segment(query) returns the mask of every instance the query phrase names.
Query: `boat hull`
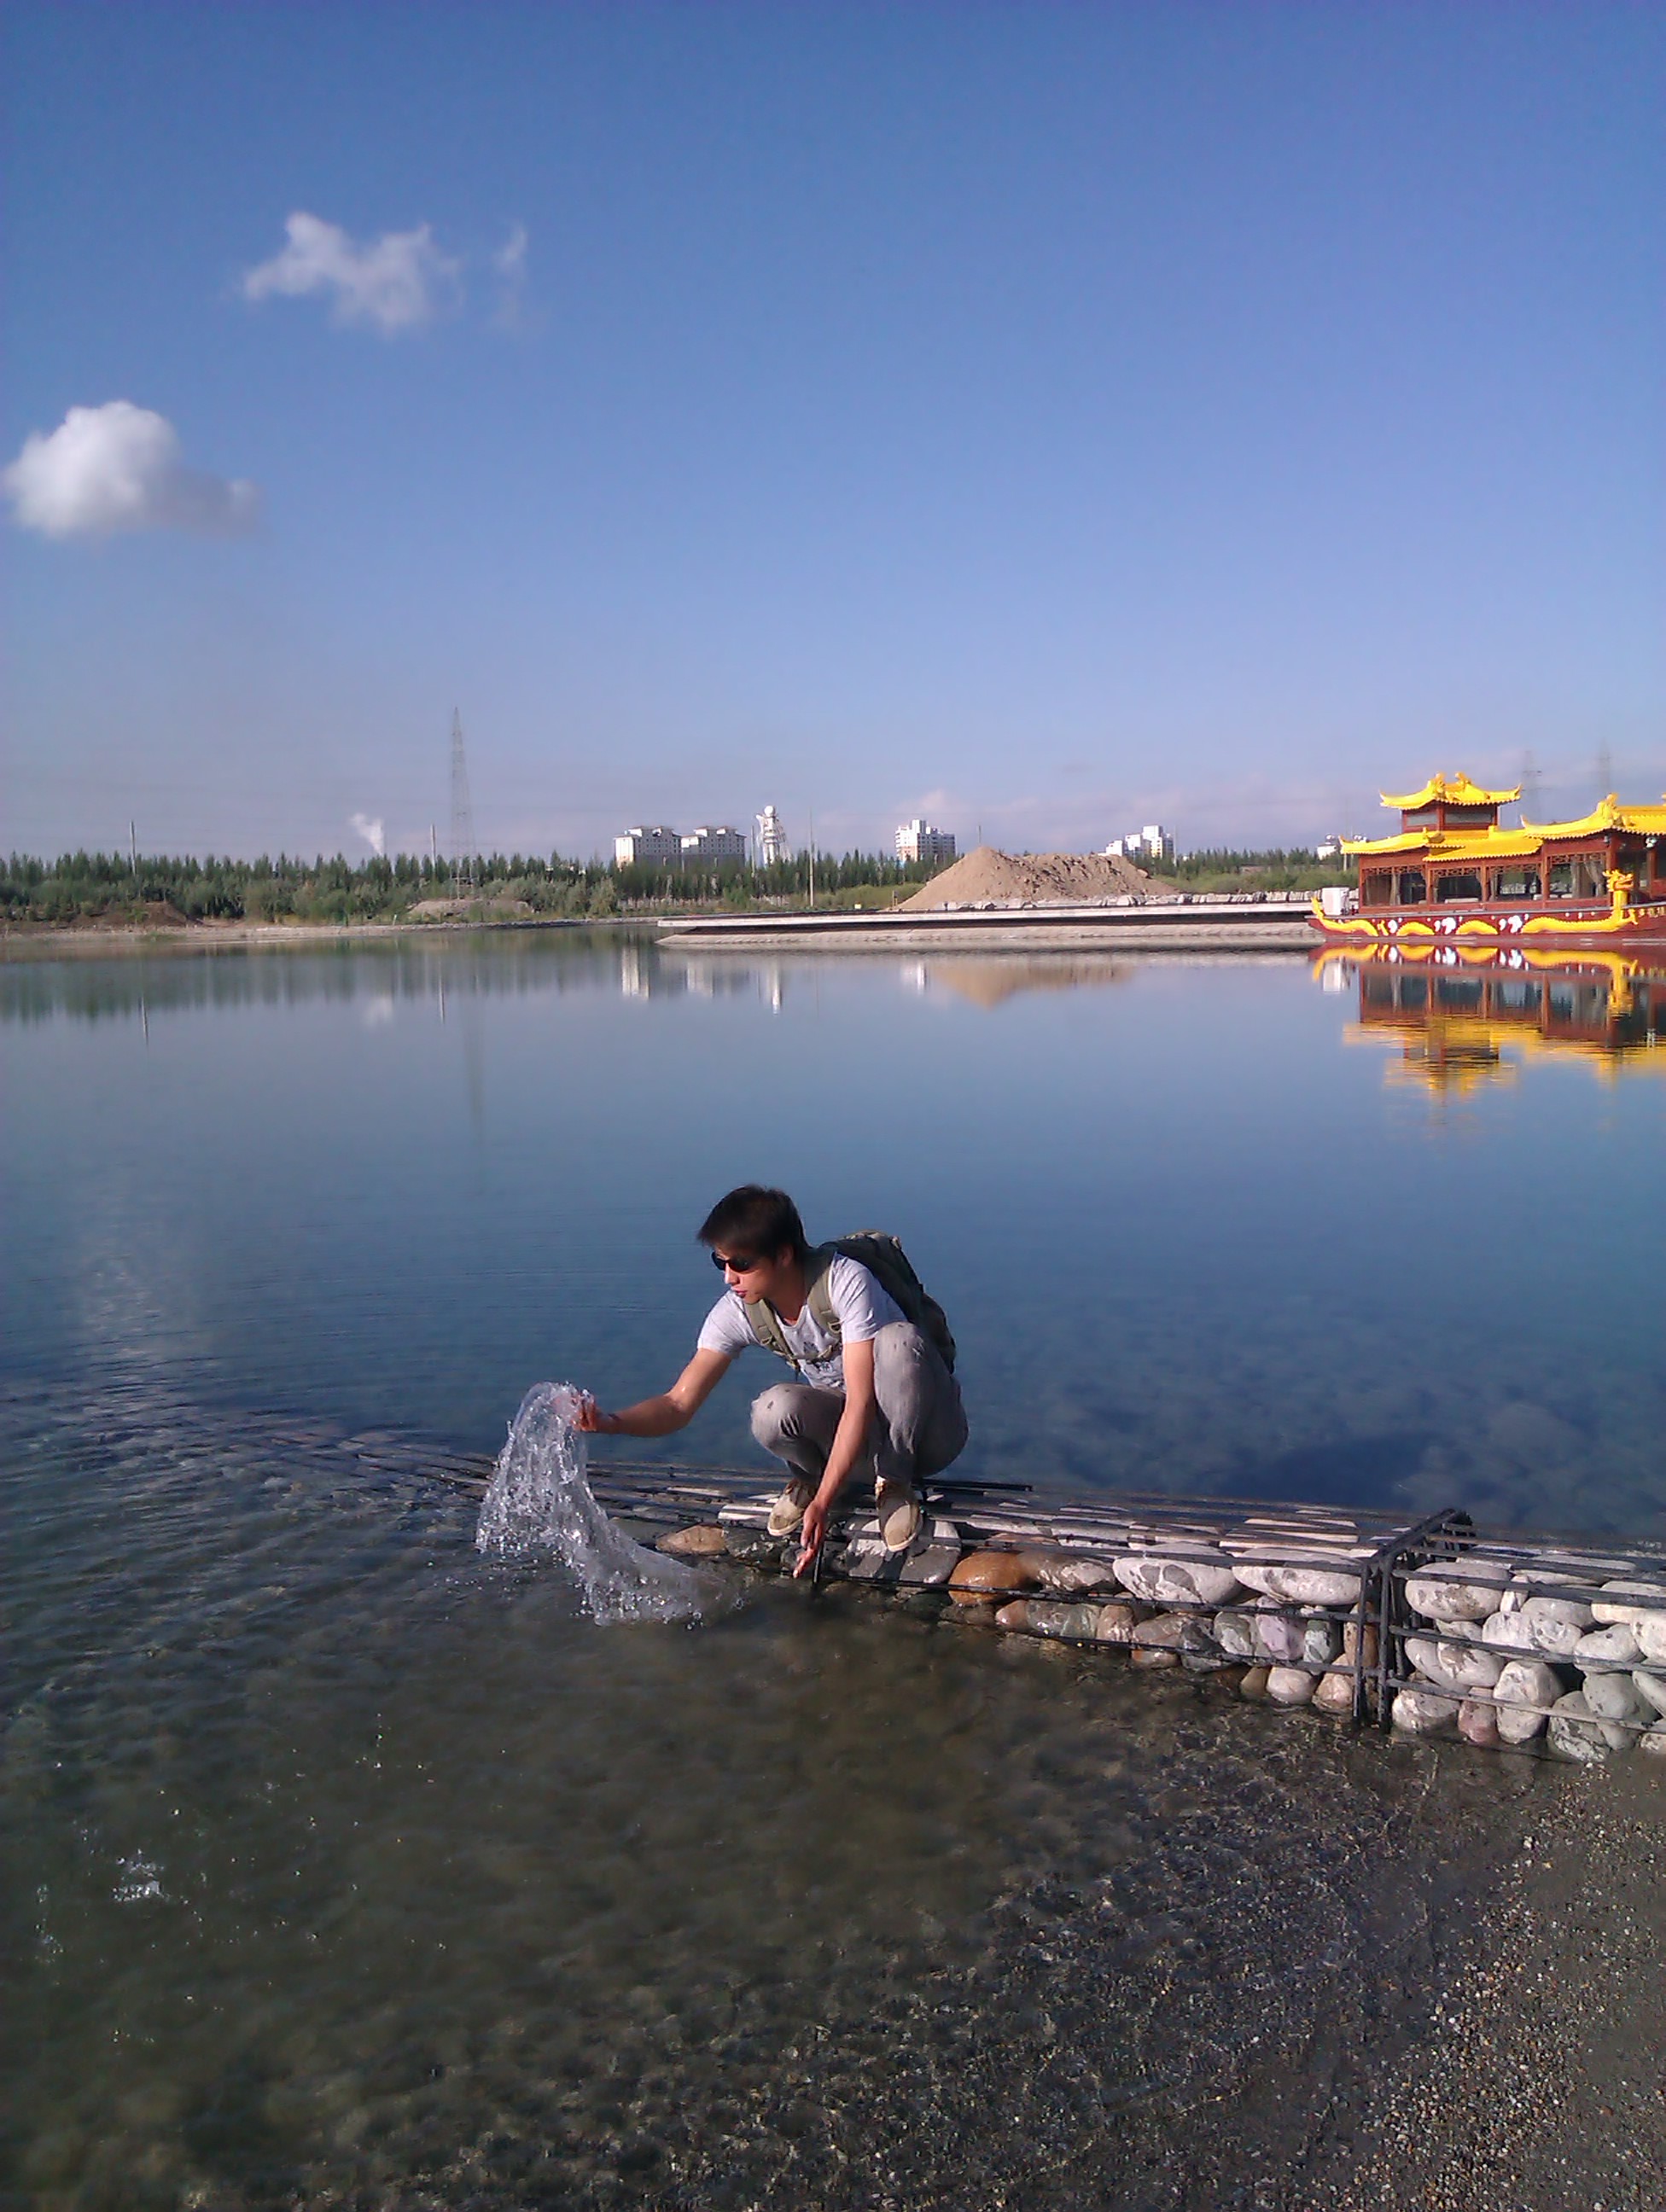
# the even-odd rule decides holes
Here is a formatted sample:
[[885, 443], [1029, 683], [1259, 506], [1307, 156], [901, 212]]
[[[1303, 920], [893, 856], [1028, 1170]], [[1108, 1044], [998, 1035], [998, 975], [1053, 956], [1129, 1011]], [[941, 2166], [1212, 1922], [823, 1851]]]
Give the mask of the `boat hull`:
[[1556, 945], [1666, 949], [1666, 902], [1634, 903], [1554, 915], [1537, 910], [1469, 905], [1432, 916], [1427, 908], [1384, 909], [1331, 917], [1316, 902], [1308, 919], [1323, 939], [1336, 945], [1396, 946], [1407, 957], [1438, 950], [1547, 949]]

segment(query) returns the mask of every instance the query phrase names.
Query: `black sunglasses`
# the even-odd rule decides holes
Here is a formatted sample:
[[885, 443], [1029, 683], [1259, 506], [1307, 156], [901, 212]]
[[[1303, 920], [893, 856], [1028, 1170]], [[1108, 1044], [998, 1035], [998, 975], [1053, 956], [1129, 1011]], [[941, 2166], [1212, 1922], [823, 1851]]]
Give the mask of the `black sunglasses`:
[[757, 1268], [762, 1262], [756, 1257], [726, 1256], [714, 1249], [710, 1254], [712, 1264], [721, 1271], [732, 1270], [738, 1274], [743, 1274]]

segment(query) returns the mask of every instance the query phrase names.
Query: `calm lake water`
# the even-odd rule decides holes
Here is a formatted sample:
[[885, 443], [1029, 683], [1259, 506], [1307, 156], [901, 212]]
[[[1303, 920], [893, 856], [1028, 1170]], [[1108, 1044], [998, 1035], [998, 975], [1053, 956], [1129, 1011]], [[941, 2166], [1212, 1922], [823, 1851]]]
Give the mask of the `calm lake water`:
[[[20, 2203], [123, 2206], [1000, 2203], [1251, 2204], [1228, 2180], [1312, 2149], [1311, 2111], [1364, 2108], [1369, 2081], [1330, 2029], [1341, 2008], [1403, 2040], [1432, 1990], [1443, 1912], [1459, 1917], [1554, 1771], [1284, 1721], [1057, 1647], [1014, 1645], [857, 1594], [757, 1587], [714, 1626], [596, 1628], [551, 1573], [477, 1558], [472, 1502], [423, 1474], [423, 1440], [489, 1451], [532, 1382], [571, 1378], [613, 1404], [663, 1385], [683, 1363], [716, 1282], [692, 1231], [718, 1193], [754, 1177], [793, 1188], [815, 1234], [895, 1228], [952, 1316], [973, 1429], [965, 1471], [1031, 1481], [1469, 1509], [1488, 1522], [1666, 1534], [1660, 1231], [1666, 1188], [1666, 1055], [1648, 980], [1514, 1026], [1362, 974], [1296, 959], [689, 956], [621, 933], [573, 933], [0, 965], [5, 1080], [4, 1823], [9, 2182]], [[674, 1446], [678, 1456], [743, 1462], [761, 1354]]]

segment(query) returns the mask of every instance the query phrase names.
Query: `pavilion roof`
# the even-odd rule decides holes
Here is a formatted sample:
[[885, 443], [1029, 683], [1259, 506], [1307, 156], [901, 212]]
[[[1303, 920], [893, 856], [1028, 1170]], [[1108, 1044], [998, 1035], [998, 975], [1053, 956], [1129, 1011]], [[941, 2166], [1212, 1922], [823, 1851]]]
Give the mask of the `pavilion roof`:
[[1466, 805], [1501, 805], [1517, 799], [1521, 787], [1494, 790], [1480, 787], [1462, 771], [1450, 778], [1438, 774], [1418, 791], [1406, 794], [1380, 793], [1382, 803], [1390, 808], [1410, 811], [1438, 802]]

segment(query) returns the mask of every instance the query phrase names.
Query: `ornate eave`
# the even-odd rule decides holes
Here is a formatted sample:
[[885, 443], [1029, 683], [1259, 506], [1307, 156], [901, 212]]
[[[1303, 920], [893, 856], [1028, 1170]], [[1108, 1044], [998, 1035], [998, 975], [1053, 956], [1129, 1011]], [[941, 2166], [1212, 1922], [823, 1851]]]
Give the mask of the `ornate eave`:
[[1609, 794], [1587, 816], [1573, 821], [1541, 824], [1522, 824], [1541, 839], [1565, 839], [1614, 830], [1647, 835], [1666, 832], [1666, 805], [1621, 806], [1614, 794]]
[[1501, 860], [1531, 857], [1540, 852], [1543, 840], [1541, 833], [1490, 825], [1469, 830], [1412, 830], [1375, 840], [1341, 840], [1341, 848], [1347, 854], [1365, 857], [1426, 854], [1432, 860], [1459, 860], [1471, 858]]

